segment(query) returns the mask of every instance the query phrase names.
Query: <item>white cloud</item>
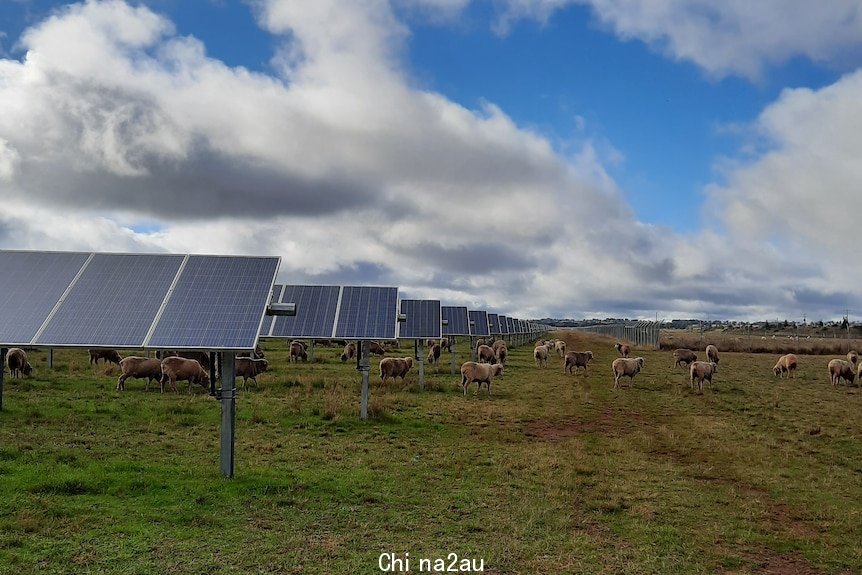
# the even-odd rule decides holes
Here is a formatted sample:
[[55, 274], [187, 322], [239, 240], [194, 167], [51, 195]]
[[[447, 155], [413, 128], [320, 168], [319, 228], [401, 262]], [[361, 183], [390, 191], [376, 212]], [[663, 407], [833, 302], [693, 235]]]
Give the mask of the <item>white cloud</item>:
[[862, 53], [862, 11], [857, 0], [834, 0], [827, 2], [812, 2], [808, 0], [652, 0], [506, 0], [497, 27], [504, 32], [518, 19], [529, 18], [544, 22], [558, 9], [572, 5], [589, 5], [601, 23], [611, 29], [622, 39], [637, 39], [654, 47], [674, 59], [691, 61], [713, 76], [720, 77], [733, 74], [754, 78], [759, 77], [766, 66], [784, 63], [799, 55], [815, 62], [845, 67], [859, 63]]

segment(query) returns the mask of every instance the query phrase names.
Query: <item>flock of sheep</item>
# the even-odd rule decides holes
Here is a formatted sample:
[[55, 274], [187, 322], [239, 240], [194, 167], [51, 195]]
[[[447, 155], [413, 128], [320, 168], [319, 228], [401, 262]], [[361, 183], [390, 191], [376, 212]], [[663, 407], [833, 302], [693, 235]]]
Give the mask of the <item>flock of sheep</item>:
[[[153, 380], [158, 381], [162, 393], [167, 383], [176, 392], [176, 381], [188, 381], [189, 394], [195, 382], [209, 388], [209, 355], [201, 352], [166, 352], [163, 359], [132, 356], [122, 358], [116, 350], [89, 350], [91, 364], [98, 364], [99, 360], [117, 364], [121, 370], [116, 389], [124, 390], [128, 378], [147, 379], [146, 391]], [[465, 395], [470, 384], [478, 382], [477, 394], [485, 383], [490, 396], [493, 379], [502, 375], [508, 356], [508, 347], [504, 339], [486, 341], [479, 339], [475, 347], [477, 361], [466, 361], [461, 366], [461, 386]], [[696, 385], [701, 393], [705, 383], [711, 388], [720, 360], [718, 350], [713, 344], [705, 347], [707, 361], [698, 361], [697, 355], [693, 350], [681, 348], [673, 351], [673, 367], [689, 368], [691, 389]], [[564, 373], [573, 375], [582, 367], [586, 376], [589, 364], [593, 359], [592, 351], [567, 350], [565, 341], [557, 339], [537, 341], [533, 354], [537, 368], [546, 368], [551, 355], [557, 355], [563, 359]], [[399, 348], [398, 341], [388, 342], [370, 342], [370, 353], [381, 356], [379, 371], [381, 383], [399, 378], [403, 381], [413, 367], [414, 357], [383, 357], [387, 352]], [[612, 361], [611, 368], [614, 378], [614, 389], [620, 388], [620, 378], [628, 377], [631, 384], [634, 378], [645, 367], [644, 357], [630, 357], [630, 346], [617, 342], [614, 347], [620, 356]], [[856, 351], [850, 351], [845, 359], [832, 359], [827, 363], [831, 383], [835, 387], [843, 380], [852, 385], [857, 377], [862, 381], [862, 368]], [[257, 385], [256, 376], [268, 369], [268, 363], [259, 347], [251, 353], [237, 355], [235, 362], [235, 375], [243, 378], [243, 387], [250, 378]], [[34, 370], [22, 348], [10, 348], [6, 357], [6, 363], [12, 377], [28, 376]], [[794, 377], [798, 366], [797, 355], [790, 353], [780, 357], [773, 368], [775, 377]], [[442, 350], [451, 350], [451, 340], [443, 339], [426, 341], [429, 351], [426, 361], [430, 364], [438, 362]], [[289, 343], [289, 362], [308, 361], [307, 343], [296, 340]], [[345, 342], [340, 361], [345, 362], [355, 358], [357, 349], [353, 342]]]

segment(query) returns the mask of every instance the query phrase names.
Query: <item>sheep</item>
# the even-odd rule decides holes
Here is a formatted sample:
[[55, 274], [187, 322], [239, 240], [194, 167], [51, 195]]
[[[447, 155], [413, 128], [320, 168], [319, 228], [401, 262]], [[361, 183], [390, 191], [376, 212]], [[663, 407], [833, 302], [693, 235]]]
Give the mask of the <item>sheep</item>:
[[630, 354], [630, 348], [628, 345], [617, 342], [614, 347], [621, 357], [628, 358]]
[[841, 379], [847, 380], [848, 385], [854, 382], [856, 375], [852, 365], [847, 361], [840, 359], [832, 359], [828, 364], [828, 368], [832, 385], [834, 387], [839, 384]]
[[705, 351], [709, 362], [719, 364], [719, 356], [717, 347], [711, 344], [706, 346]]
[[196, 351], [181, 351], [176, 356], [187, 359], [191, 359], [197, 361], [204, 370], [209, 370], [210, 366], [210, 357], [208, 352]]
[[612, 369], [614, 376], [614, 389], [619, 388], [619, 381], [622, 376], [628, 376], [630, 379], [630, 386], [633, 380], [633, 379], [643, 368], [645, 363], [644, 358], [640, 357], [635, 358], [617, 358], [612, 363]]
[[673, 355], [674, 363], [674, 367], [683, 367], [683, 363], [687, 366], [691, 363], [697, 360], [697, 355], [691, 350], [682, 348], [674, 350]]
[[579, 367], [583, 367], [585, 371], [585, 375], [587, 375], [588, 369], [588, 363], [593, 360], [593, 354], [591, 351], [579, 352], [572, 351], [565, 354], [564, 373], [572, 374]]
[[690, 386], [693, 390], [695, 378], [698, 380], [698, 388], [700, 392], [703, 392], [704, 379], [709, 382], [709, 387], [712, 388], [712, 377], [717, 371], [717, 364], [714, 362], [695, 361], [690, 364]]
[[32, 371], [32, 366], [28, 360], [26, 352], [23, 349], [15, 347], [17, 348], [10, 348], [7, 353], [6, 360], [7, 367], [9, 368], [10, 376], [18, 378], [31, 375]]
[[99, 359], [102, 359], [106, 364], [109, 362], [113, 363], [119, 366], [122, 358], [116, 350], [112, 349], [88, 349], [89, 357], [89, 365], [98, 364]]
[[298, 340], [290, 341], [290, 349], [289, 362], [297, 362], [301, 360], [304, 362], [308, 362], [308, 356], [307, 349], [304, 343]]
[[565, 341], [559, 340], [555, 340], [554, 348], [558, 354], [561, 358], [565, 357], [566, 351], [566, 345]]
[[375, 355], [384, 356], [386, 351], [385, 346], [380, 343], [376, 341], [369, 341], [369, 353]]
[[483, 363], [496, 363], [496, 356], [493, 349], [490, 346], [482, 345], [478, 347], [477, 356], [478, 362]]
[[430, 347], [426, 360], [428, 364], [433, 364], [439, 361], [441, 354], [441, 344], [436, 344]]
[[380, 364], [380, 374], [381, 382], [385, 383], [390, 376], [394, 379], [401, 377], [402, 383], [413, 365], [413, 358], [408, 356], [400, 358], [388, 357], [381, 359]]
[[356, 356], [356, 343], [350, 342], [345, 345], [342, 353], [340, 357], [342, 362], [354, 359]]
[[466, 396], [469, 384], [476, 381], [479, 385], [473, 395], [477, 395], [483, 383], [486, 383], [488, 387], [488, 395], [491, 396], [491, 385], [495, 376], [502, 376], [504, 368], [502, 364], [483, 364], [470, 361], [463, 363], [460, 371], [462, 376], [461, 385]]
[[204, 387], [208, 387], [210, 383], [209, 375], [197, 360], [180, 357], [166, 357], [161, 363], [162, 377], [160, 381], [160, 392], [164, 393], [165, 382], [169, 382], [174, 392], [177, 392], [176, 383], [177, 380], [186, 380], [189, 382], [188, 393], [191, 393], [193, 383], [198, 383]]
[[[243, 388], [246, 388], [247, 381], [250, 377], [257, 387], [256, 376], [268, 370], [268, 361], [265, 359], [256, 359], [248, 357], [237, 357], [235, 360], [235, 377], [243, 376]], [[191, 381], [190, 388], [191, 390]]]
[[858, 355], [856, 351], [852, 350], [848, 352], [847, 357], [847, 361], [849, 361], [854, 367], [857, 365], [858, 359]]
[[501, 348], [507, 347], [505, 340], [501, 339], [493, 342], [492, 346], [491, 346], [495, 353], [496, 354], [499, 350]]
[[797, 368], [797, 357], [793, 354], [787, 354], [780, 357], [773, 369], [774, 375], [783, 378], [784, 373], [788, 373], [788, 377], [795, 377], [795, 372]]
[[508, 351], [507, 346], [503, 345], [498, 348], [496, 352], [496, 363], [505, 365], [507, 363]]
[[149, 390], [151, 380], [161, 381], [163, 375], [161, 368], [161, 360], [154, 358], [150, 358], [135, 356], [129, 356], [121, 360], [119, 364], [122, 372], [117, 381], [117, 391], [125, 390], [124, 383], [129, 378], [139, 379], [146, 378], [147, 380], [145, 391]]
[[547, 366], [549, 351], [548, 347], [545, 345], [540, 345], [535, 347], [534, 352], [534, 357], [536, 364], [536, 366], [542, 368]]
[[440, 344], [441, 350], [445, 350], [451, 353], [454, 342], [454, 338], [445, 338], [445, 337], [440, 340]]

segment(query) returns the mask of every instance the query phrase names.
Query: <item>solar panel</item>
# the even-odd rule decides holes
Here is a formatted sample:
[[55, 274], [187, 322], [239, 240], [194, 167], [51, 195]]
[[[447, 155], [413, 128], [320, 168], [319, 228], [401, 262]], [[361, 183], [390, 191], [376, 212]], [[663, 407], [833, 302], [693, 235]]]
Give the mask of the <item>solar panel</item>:
[[446, 324], [442, 326], [442, 334], [445, 336], [470, 336], [470, 331], [468, 311], [466, 307], [454, 306], [441, 306], [441, 312], [442, 318]]
[[510, 333], [509, 328], [508, 320], [507, 316], [499, 315], [498, 317], [500, 332], [501, 335], [507, 335]]
[[397, 309], [397, 287], [367, 287], [343, 286], [336, 325], [333, 337], [340, 339], [394, 339], [396, 334]]
[[500, 327], [499, 316], [498, 314], [488, 313], [488, 319], [490, 334], [496, 335], [500, 335], [502, 332]]
[[147, 347], [201, 349], [251, 349], [255, 347], [265, 311], [265, 305], [271, 296], [272, 285], [279, 263], [279, 258], [190, 255], [183, 268], [148, 342]]
[[438, 338], [442, 337], [442, 314], [440, 300], [408, 300], [400, 301], [400, 312], [406, 316], [405, 321], [399, 323], [399, 332], [398, 337], [409, 339]]
[[[260, 330], [259, 337], [267, 337], [270, 333], [276, 316], [265, 315]], [[280, 298], [283, 287], [282, 285], [277, 284], [273, 286], [269, 303], [276, 303], [280, 301]]]
[[152, 324], [184, 259], [183, 255], [125, 254], [94, 254], [57, 309], [50, 321], [36, 339], [35, 344], [49, 346], [86, 346], [141, 347]]
[[277, 316], [268, 336], [286, 338], [332, 338], [341, 288], [337, 286], [311, 286], [288, 285], [275, 287], [281, 288], [279, 303], [296, 303], [296, 316]]
[[0, 301], [0, 343], [11, 346], [21, 346], [29, 344], [57, 304], [61, 297], [90, 256], [90, 253], [66, 252], [33, 252], [1, 251], [0, 256]]
[[471, 324], [470, 323], [471, 335], [474, 336], [478, 336], [482, 337], [490, 335], [488, 320], [488, 314], [484, 311], [470, 310], [468, 313]]

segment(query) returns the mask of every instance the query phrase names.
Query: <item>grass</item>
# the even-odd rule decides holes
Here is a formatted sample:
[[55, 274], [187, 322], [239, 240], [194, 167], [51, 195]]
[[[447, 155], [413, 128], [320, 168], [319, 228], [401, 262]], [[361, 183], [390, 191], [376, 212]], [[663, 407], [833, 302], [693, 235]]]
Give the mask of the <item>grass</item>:
[[352, 365], [338, 362], [339, 349], [317, 347], [315, 363], [288, 364], [286, 346], [274, 342], [264, 347], [272, 369], [238, 397], [235, 480], [218, 477], [219, 405], [199, 389], [194, 396], [143, 392], [144, 381], [128, 380], [125, 393], [115, 391], [116, 371], [88, 366], [82, 352], [56, 351], [54, 371], [46, 369], [44, 353], [31, 353], [36, 373], [28, 380], [8, 380], [0, 422], [0, 573], [380, 573], [378, 557], [385, 552], [413, 557], [412, 572], [418, 572], [418, 558], [458, 557], [484, 561], [485, 573], [692, 573], [862, 573], [862, 449], [861, 390], [829, 385], [825, 357], [802, 356], [796, 380], [772, 378], [773, 356], [724, 352], [713, 391], [691, 391], [684, 371], [672, 369], [669, 351], [635, 350], [647, 363], [630, 387], [613, 392], [609, 365], [615, 355], [611, 340], [561, 331], [571, 348], [595, 352], [589, 375], [564, 375], [559, 357], [546, 370], [534, 367], [531, 345], [513, 349], [503, 378], [494, 382], [493, 395], [463, 396], [445, 353], [442, 365], [426, 366], [426, 391], [419, 392], [415, 366], [405, 383], [379, 385], [373, 360], [369, 422], [359, 421], [359, 376]]

